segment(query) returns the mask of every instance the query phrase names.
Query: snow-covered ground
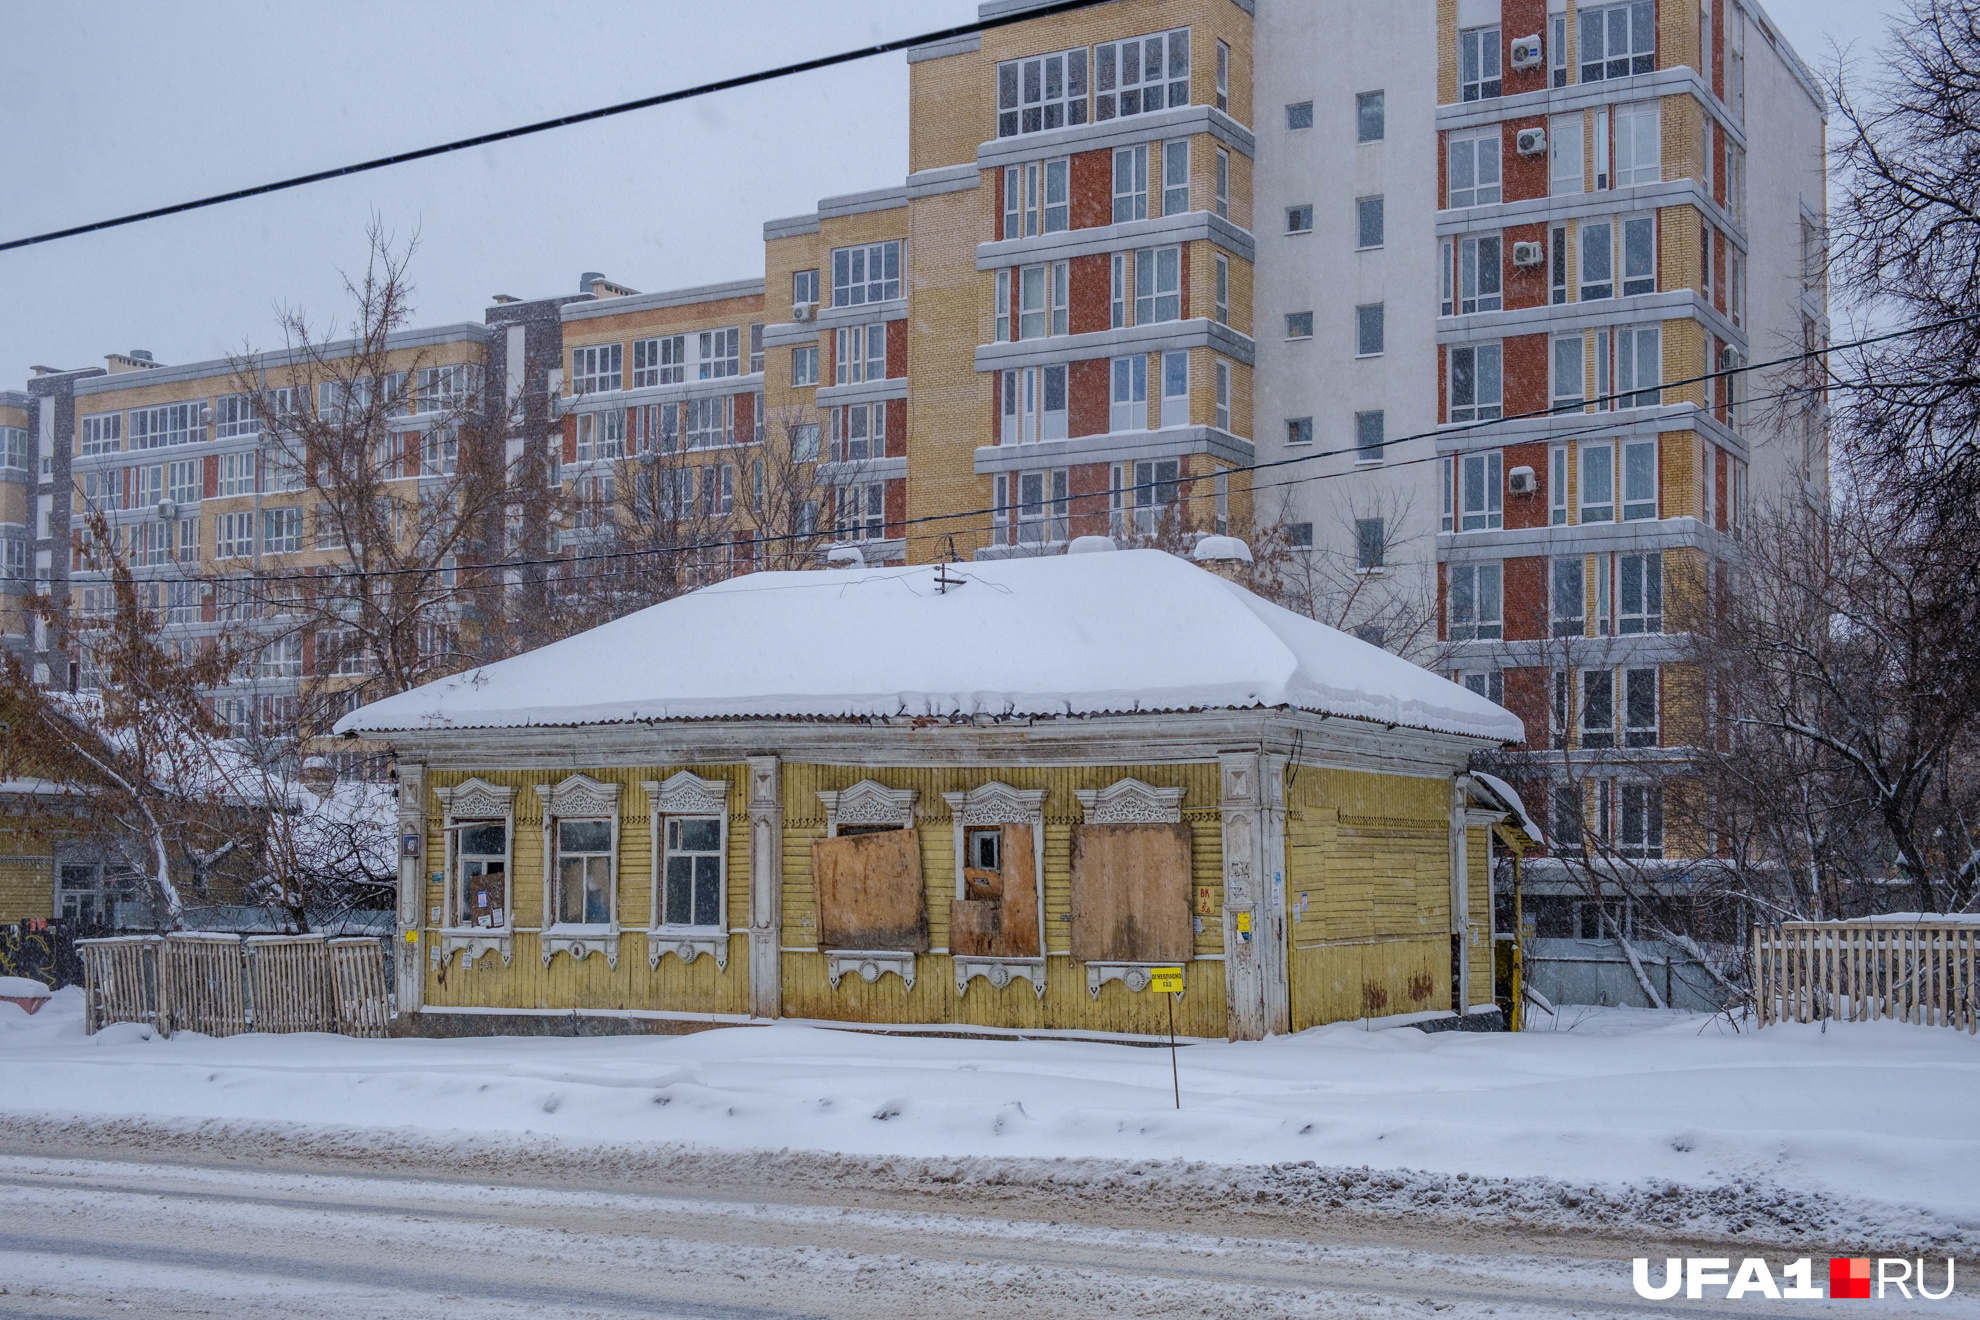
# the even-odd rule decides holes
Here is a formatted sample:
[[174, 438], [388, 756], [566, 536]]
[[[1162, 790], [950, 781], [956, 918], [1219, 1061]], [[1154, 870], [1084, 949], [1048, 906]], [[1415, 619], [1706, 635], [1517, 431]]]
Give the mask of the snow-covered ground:
[[1174, 1109], [1168, 1050], [1093, 1043], [896, 1037], [795, 1025], [717, 1029], [684, 1036], [360, 1041], [320, 1035], [162, 1038], [128, 1024], [83, 1036], [78, 991], [64, 990], [35, 1017], [0, 1002], [0, 1114], [240, 1121], [397, 1130], [394, 1140], [484, 1141], [510, 1134], [580, 1143], [657, 1143], [717, 1150], [824, 1151], [854, 1157], [1074, 1159], [1391, 1170], [1648, 1189], [1774, 1188], [1830, 1207], [1905, 1207], [1936, 1234], [1980, 1240], [1979, 1040], [1950, 1030], [1886, 1023], [1735, 1030], [1725, 1019], [1648, 1011], [1564, 1009], [1557, 1020], [1516, 1036], [1329, 1027], [1263, 1043], [1187, 1045], [1180, 1050], [1181, 1111]]

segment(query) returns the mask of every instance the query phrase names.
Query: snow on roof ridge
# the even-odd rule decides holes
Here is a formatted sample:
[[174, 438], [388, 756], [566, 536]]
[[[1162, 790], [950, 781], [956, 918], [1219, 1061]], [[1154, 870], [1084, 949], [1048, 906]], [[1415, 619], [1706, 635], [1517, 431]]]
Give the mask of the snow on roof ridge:
[[1274, 604], [1166, 552], [1131, 549], [1104, 555], [1056, 556], [945, 565], [943, 575], [962, 583], [942, 588], [934, 565], [816, 572], [757, 573], [724, 580], [531, 652], [372, 703], [338, 722], [339, 733], [739, 718], [1040, 717], [1286, 707], [1496, 741], [1518, 741], [1524, 728], [1513, 714], [1425, 669]]

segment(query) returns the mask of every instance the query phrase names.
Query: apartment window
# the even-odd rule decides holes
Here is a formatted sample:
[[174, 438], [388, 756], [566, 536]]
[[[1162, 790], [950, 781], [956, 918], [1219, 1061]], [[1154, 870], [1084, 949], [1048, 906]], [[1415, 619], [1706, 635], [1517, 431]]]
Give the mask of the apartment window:
[[1498, 98], [1502, 92], [1501, 45], [1501, 28], [1494, 26], [1467, 30], [1459, 33], [1460, 84], [1461, 100], [1467, 102]]
[[1450, 351], [1449, 420], [1454, 423], [1495, 420], [1502, 416], [1502, 354], [1500, 344], [1454, 347]]
[[1623, 291], [1624, 296], [1635, 296], [1654, 292], [1656, 287], [1656, 217], [1647, 215], [1627, 218], [1622, 221]]
[[1165, 142], [1162, 148], [1164, 166], [1162, 211], [1165, 216], [1182, 214], [1190, 210], [1189, 143], [1187, 139]]
[[1584, 118], [1581, 113], [1553, 116], [1548, 125], [1548, 144], [1550, 156], [1550, 193], [1557, 196], [1579, 194], [1585, 192]]
[[1654, 668], [1634, 668], [1624, 671], [1624, 741], [1627, 748], [1654, 747], [1658, 742], [1658, 671]]
[[295, 507], [263, 509], [262, 546], [264, 553], [273, 554], [298, 552], [302, 547], [302, 509]]
[[578, 395], [620, 390], [622, 386], [622, 345], [614, 343], [572, 349], [572, 392]]
[[791, 455], [793, 462], [816, 462], [820, 457], [820, 428], [815, 422], [791, 426], [790, 431]]
[[121, 441], [123, 416], [121, 412], [83, 417], [80, 426], [80, 453], [84, 455], [118, 452], [122, 449]]
[[1356, 202], [1357, 248], [1363, 250], [1383, 247], [1385, 239], [1385, 206], [1383, 196], [1357, 198]]
[[1134, 466], [1134, 529], [1138, 535], [1151, 536], [1156, 533], [1162, 512], [1174, 508], [1180, 497], [1180, 466], [1178, 460], [1139, 461]]
[[1284, 529], [1288, 547], [1296, 549], [1311, 549], [1313, 545], [1313, 526], [1311, 522], [1286, 523]]
[[1216, 43], [1216, 93], [1215, 106], [1220, 111], [1228, 111], [1229, 76], [1230, 66], [1230, 49], [1226, 43], [1220, 40]]
[[685, 447], [690, 450], [720, 447], [733, 443], [734, 409], [734, 396], [712, 396], [685, 401]]
[[901, 295], [901, 240], [834, 249], [832, 255], [834, 306], [855, 306], [897, 300]]
[[1219, 429], [1228, 433], [1232, 430], [1231, 385], [1231, 364], [1219, 358], [1214, 364], [1215, 390], [1215, 405], [1214, 425]]
[[702, 515], [708, 519], [730, 516], [734, 511], [734, 466], [730, 464], [710, 465], [701, 470], [702, 498]]
[[1661, 146], [1661, 102], [1652, 101], [1618, 107], [1614, 116], [1615, 164], [1615, 186], [1619, 188], [1658, 182], [1662, 177]]
[[1219, 252], [1215, 257], [1214, 266], [1214, 314], [1217, 323], [1229, 325], [1230, 316], [1230, 270], [1229, 257]]
[[832, 427], [831, 446], [834, 461], [847, 462], [861, 461], [885, 456], [886, 402], [854, 405], [830, 410]]
[[[1552, 809], [1548, 832], [1556, 850], [1578, 849], [1583, 840], [1583, 806], [1579, 786], [1554, 788], [1550, 794]], [[1562, 675], [1556, 675], [1556, 679], [1564, 679]]]
[[1309, 311], [1286, 314], [1286, 336], [1289, 340], [1311, 338], [1313, 331], [1313, 314]]
[[553, 899], [554, 921], [559, 924], [605, 925], [612, 921], [611, 906], [614, 822], [609, 819], [585, 820], [556, 820], [555, 894]]
[[1189, 79], [1190, 31], [1186, 28], [1095, 47], [1095, 120], [1101, 121], [1190, 104]]
[[201, 464], [198, 459], [173, 462], [167, 466], [166, 498], [178, 504], [198, 503], [202, 492]]
[[1578, 555], [1556, 557], [1550, 560], [1550, 599], [1551, 635], [1558, 638], [1584, 636], [1586, 607], [1584, 579], [1584, 558]]
[[1002, 63], [998, 66], [998, 134], [999, 138], [1052, 130], [1087, 123], [1087, 50], [1077, 49]]
[[1378, 303], [1358, 306], [1356, 310], [1357, 357], [1381, 355], [1385, 350], [1385, 304]]
[[1497, 564], [1452, 565], [1450, 571], [1448, 635], [1454, 641], [1499, 639], [1503, 632], [1502, 605], [1502, 566]]
[[722, 924], [721, 903], [724, 886], [724, 825], [720, 816], [668, 816], [664, 823], [663, 886], [659, 917], [662, 924], [675, 927], [718, 927]]
[[698, 378], [703, 380], [733, 377], [741, 374], [740, 331], [737, 326], [699, 332], [698, 337]]
[[1286, 233], [1293, 234], [1311, 232], [1313, 227], [1313, 206], [1309, 203], [1286, 208]]
[[184, 403], [131, 411], [131, 449], [135, 450], [198, 442], [205, 440], [204, 427], [199, 418], [200, 404]]
[[1470, 531], [1500, 529], [1503, 525], [1502, 454], [1497, 450], [1486, 453], [1462, 455], [1456, 460], [1459, 467], [1459, 531]]
[[1309, 417], [1289, 418], [1286, 423], [1287, 445], [1292, 446], [1310, 445], [1313, 441], [1313, 419]]
[[793, 350], [792, 363], [792, 387], [816, 386], [818, 382], [819, 356], [817, 344], [799, 346]]
[[1448, 146], [1449, 202], [1451, 209], [1499, 203], [1502, 197], [1501, 162], [1501, 133], [1495, 127], [1484, 132], [1451, 136]]
[[[640, 386], [682, 383], [686, 378], [686, 342], [684, 334], [634, 342], [635, 364], [634, 385]], [[805, 272], [815, 277], [816, 272]]]
[[1110, 429], [1115, 432], [1148, 430], [1147, 385], [1147, 359], [1143, 354], [1113, 359], [1111, 365], [1111, 412]]
[[1381, 570], [1385, 565], [1385, 524], [1383, 519], [1356, 519], [1355, 526], [1357, 569], [1366, 572]]
[[1468, 315], [1479, 312], [1497, 311], [1502, 308], [1503, 252], [1501, 235], [1467, 237], [1458, 244], [1458, 271], [1459, 313]]
[[[423, 368], [419, 372], [418, 407], [421, 412], [451, 411], [467, 407], [477, 387], [477, 369], [468, 364], [458, 364]], [[404, 415], [404, 372], [381, 380], [382, 398], [387, 404], [388, 415]], [[613, 380], [618, 381], [622, 350], [620, 345], [612, 345]], [[609, 387], [617, 390], [621, 386], [616, 383]]]
[[1655, 67], [1655, 0], [1632, 0], [1628, 3], [1582, 9], [1579, 14], [1580, 81], [1584, 83], [1653, 72]]
[[1613, 240], [1613, 224], [1609, 221], [1585, 221], [1579, 225], [1580, 249], [1580, 283], [1579, 300], [1586, 301], [1612, 298], [1615, 294]]
[[749, 374], [760, 374], [764, 368], [764, 325], [760, 323], [752, 323], [749, 327], [750, 355]]
[[1621, 828], [1617, 851], [1626, 858], [1661, 859], [1664, 855], [1663, 841], [1662, 788], [1648, 785], [1623, 785], [1620, 790], [1621, 804]]
[[1359, 411], [1355, 415], [1356, 445], [1356, 462], [1361, 463], [1379, 463], [1383, 460], [1385, 437], [1385, 412], [1381, 410]]
[[1065, 439], [1068, 433], [1067, 367], [1062, 364], [1006, 371], [1002, 373], [1002, 413], [1001, 444], [1012, 444]]
[[864, 482], [838, 487], [835, 502], [835, 540], [842, 542], [865, 542], [883, 539], [885, 518], [884, 507], [884, 482]]
[[1568, 86], [1567, 35], [1567, 21], [1564, 13], [1552, 16], [1549, 25], [1549, 41], [1550, 85], [1555, 88]]
[[292, 634], [271, 639], [261, 650], [256, 658], [255, 677], [263, 679], [287, 679], [300, 677], [302, 672], [302, 637]]
[[1165, 427], [1188, 424], [1189, 358], [1187, 352], [1167, 352], [1161, 356], [1162, 398], [1161, 425]]
[[259, 418], [255, 409], [253, 396], [248, 394], [231, 394], [216, 399], [215, 418], [215, 439], [222, 439], [254, 435], [260, 432]]
[[1135, 321], [1137, 325], [1181, 320], [1180, 248], [1171, 246], [1157, 249], [1143, 249], [1136, 252], [1135, 288], [1136, 300]]
[[1113, 222], [1117, 224], [1148, 218], [1148, 144], [1114, 151]]
[[1618, 557], [1617, 630], [1619, 634], [1658, 634], [1662, 632], [1662, 562], [1661, 551], [1644, 554], [1626, 554]]
[[680, 405], [677, 401], [661, 404], [649, 404], [634, 410], [635, 447], [640, 454], [654, 452], [673, 453], [679, 448], [680, 434]]
[[[626, 457], [626, 415], [623, 409], [614, 408], [592, 415], [596, 419], [592, 457], [602, 460], [614, 460]], [[458, 442], [456, 429], [429, 431], [423, 438], [423, 476], [452, 475], [456, 471]], [[581, 433], [579, 440], [580, 458], [586, 457], [583, 451], [584, 439]]]
[[1583, 696], [1580, 743], [1583, 748], [1609, 748], [1615, 745], [1614, 671], [1605, 668], [1582, 671]]
[[1616, 333], [1616, 345], [1618, 408], [1659, 407], [1662, 358], [1660, 325], [1620, 328]]
[[1310, 129], [1314, 124], [1313, 103], [1311, 100], [1287, 105], [1285, 109], [1287, 130]]
[[885, 323], [876, 323], [870, 325], [842, 327], [835, 332], [835, 383], [841, 385], [886, 378], [885, 352], [886, 338]]
[[1497, 704], [1503, 705], [1503, 670], [1490, 670], [1461, 673], [1453, 675], [1453, 679], [1468, 690]]
[[1553, 338], [1551, 345], [1551, 393], [1552, 407], [1556, 410], [1570, 409], [1582, 404], [1585, 394], [1584, 338], [1580, 334]]
[[1229, 219], [1230, 213], [1229, 199], [1230, 187], [1230, 159], [1228, 151], [1221, 147], [1216, 149], [1215, 160], [1215, 210], [1220, 218]]
[[798, 270], [793, 273], [793, 304], [815, 306], [819, 301], [819, 273], [817, 269]]
[[1565, 225], [1554, 225], [1549, 230], [1550, 301], [1555, 305], [1565, 304], [1568, 300], [1568, 262], [1569, 248], [1568, 231]]
[[[1128, 302], [1127, 283], [1130, 273], [1131, 254], [1114, 253], [1111, 263], [1110, 309], [1110, 325], [1114, 328], [1126, 327]], [[1001, 297], [1004, 291], [1000, 282], [999, 291]]]
[[1066, 541], [1069, 535], [1069, 472], [1062, 469], [1001, 475], [996, 481], [993, 543], [1013, 545], [1040, 545]]
[[1623, 445], [1623, 517], [1625, 521], [1655, 519], [1658, 515], [1658, 478], [1657, 469], [1658, 443], [1654, 439], [1630, 443]]
[[216, 533], [215, 556], [219, 559], [246, 557], [253, 554], [253, 538], [252, 515], [249, 511], [219, 515], [216, 520]]
[[1018, 339], [1033, 339], [1067, 334], [1068, 325], [1069, 283], [1069, 263], [1064, 261], [1022, 268], [1017, 275], [1019, 304], [1017, 321]]
[[1580, 500], [1579, 522], [1584, 523], [1615, 521], [1614, 490], [1614, 448], [1609, 444], [1583, 444], [1579, 448], [1580, 470], [1578, 483]]
[[1069, 159], [1060, 159], [1008, 167], [1005, 171], [1005, 209], [1003, 237], [1009, 239], [1063, 231], [1069, 228]]
[[1357, 139], [1359, 143], [1379, 142], [1385, 138], [1385, 94], [1381, 90], [1356, 94], [1356, 107]]
[[1596, 191], [1604, 191], [1611, 188], [1612, 173], [1610, 155], [1611, 140], [1610, 127], [1610, 112], [1606, 107], [1594, 112], [1594, 158], [1593, 165], [1594, 183]]

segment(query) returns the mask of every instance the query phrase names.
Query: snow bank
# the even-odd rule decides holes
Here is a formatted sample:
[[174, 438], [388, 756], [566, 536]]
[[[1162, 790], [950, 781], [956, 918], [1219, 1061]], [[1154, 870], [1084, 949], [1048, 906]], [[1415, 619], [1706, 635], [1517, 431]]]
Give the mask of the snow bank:
[[45, 984], [28, 978], [13, 976], [0, 976], [0, 999], [44, 999], [49, 997], [51, 992]]
[[1971, 1124], [1971, 1099], [1980, 1083], [1980, 1040], [1950, 1030], [1885, 1023], [1782, 1026], [1736, 1033], [1721, 1019], [1666, 1012], [1564, 1009], [1551, 1030], [1516, 1035], [1369, 1031], [1347, 1023], [1255, 1044], [1198, 1044], [1180, 1050], [1181, 1110], [1173, 1109], [1168, 1050], [1074, 1042], [892, 1037], [790, 1024], [710, 1030], [687, 1036], [362, 1041], [315, 1035], [159, 1039], [137, 1025], [82, 1036], [80, 993], [65, 988], [39, 1017], [0, 1013], [0, 1112], [188, 1122], [281, 1122], [422, 1133], [438, 1143], [528, 1135], [591, 1143], [658, 1143], [716, 1151], [808, 1150], [861, 1158], [1178, 1160], [1258, 1168], [1287, 1165], [1420, 1171], [1435, 1178], [1543, 1178], [1632, 1189], [1777, 1187], [1844, 1207], [1870, 1201], [1980, 1224], [1980, 1141]]
[[964, 585], [940, 591], [932, 567], [753, 574], [712, 585], [533, 652], [387, 698], [346, 716], [335, 727], [342, 733], [735, 717], [1045, 716], [1281, 706], [1505, 742], [1521, 740], [1524, 726], [1510, 712], [1397, 656], [1275, 605], [1165, 552], [1138, 550], [946, 566]]

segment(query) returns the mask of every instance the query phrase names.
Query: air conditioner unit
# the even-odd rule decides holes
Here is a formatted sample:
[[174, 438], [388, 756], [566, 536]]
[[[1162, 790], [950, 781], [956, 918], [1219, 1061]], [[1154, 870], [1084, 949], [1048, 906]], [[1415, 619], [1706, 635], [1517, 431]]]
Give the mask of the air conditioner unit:
[[1546, 133], [1543, 128], [1535, 127], [1519, 130], [1516, 139], [1516, 151], [1523, 156], [1536, 156], [1544, 154], [1547, 148]]
[[168, 498], [159, 501], [156, 507], [156, 514], [159, 520], [165, 522], [170, 522], [176, 517], [177, 509], [175, 502]]
[[811, 320], [815, 312], [815, 304], [807, 303], [795, 303], [792, 307], [792, 319], [797, 322], [805, 322]]
[[1526, 495], [1533, 494], [1537, 488], [1536, 474], [1533, 468], [1529, 466], [1513, 467], [1508, 474], [1508, 487], [1511, 493], [1518, 495]]
[[1521, 268], [1540, 267], [1544, 262], [1544, 249], [1542, 243], [1535, 241], [1514, 242], [1512, 249], [1512, 257], [1514, 265]]
[[1540, 69], [1544, 63], [1544, 45], [1542, 37], [1537, 34], [1513, 40], [1510, 47], [1510, 66], [1516, 70]]

